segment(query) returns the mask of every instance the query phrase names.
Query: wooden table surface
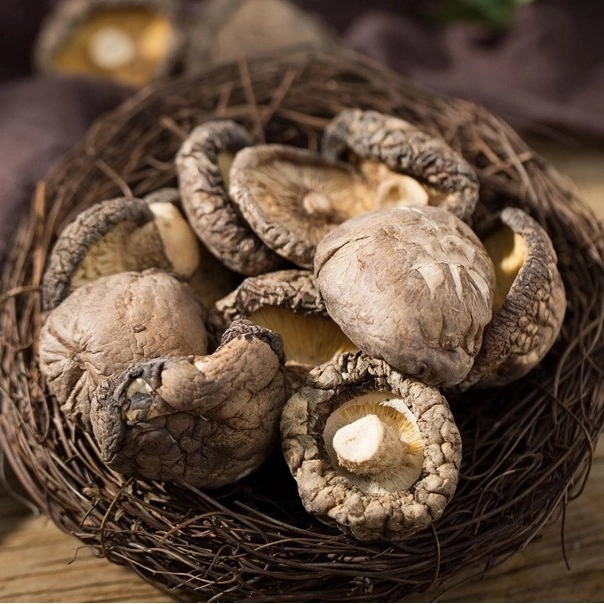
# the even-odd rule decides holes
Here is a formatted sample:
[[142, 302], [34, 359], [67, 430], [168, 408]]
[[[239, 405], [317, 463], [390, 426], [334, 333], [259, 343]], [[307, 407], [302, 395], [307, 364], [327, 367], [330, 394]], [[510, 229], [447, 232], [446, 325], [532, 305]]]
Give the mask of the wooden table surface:
[[[73, 537], [62, 533], [45, 517], [34, 516], [25, 506], [14, 500], [0, 485], [0, 602], [170, 602], [169, 598], [145, 582], [128, 569], [95, 557], [92, 552]], [[600, 441], [585, 492], [569, 505], [564, 536], [569, 570], [562, 552], [560, 523], [546, 526], [543, 533], [523, 550], [493, 570], [487, 578], [477, 577], [451, 589], [442, 600], [452, 602], [561, 602], [604, 602], [604, 438]], [[595, 148], [586, 144], [555, 144], [531, 141], [533, 146], [576, 183], [584, 199], [595, 209], [599, 216], [604, 217], [604, 148]], [[423, 594], [422, 601], [434, 598], [435, 594]]]

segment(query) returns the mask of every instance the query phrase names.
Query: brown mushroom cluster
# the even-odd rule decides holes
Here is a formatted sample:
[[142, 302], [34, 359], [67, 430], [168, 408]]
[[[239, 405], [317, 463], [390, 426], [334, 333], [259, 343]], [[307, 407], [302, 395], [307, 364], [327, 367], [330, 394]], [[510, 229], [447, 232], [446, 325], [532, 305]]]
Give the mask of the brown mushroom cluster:
[[400, 540], [439, 519], [455, 492], [462, 460], [461, 436], [446, 398], [448, 392], [501, 386], [525, 375], [544, 358], [559, 334], [567, 305], [553, 245], [542, 226], [520, 208], [508, 207], [480, 225], [473, 224], [480, 183], [469, 164], [442, 140], [399, 118], [353, 108], [336, 115], [325, 129], [320, 151], [255, 141], [244, 125], [230, 120], [212, 120], [194, 127], [175, 156], [177, 187], [154, 192], [146, 197], [104, 200], [80, 214], [58, 237], [43, 277], [43, 298], [48, 315], [39, 340], [40, 368], [67, 418], [93, 434], [104, 462], [125, 474], [160, 480], [184, 480], [196, 486], [216, 488], [239, 480], [257, 468], [280, 446], [307, 512], [361, 540]]

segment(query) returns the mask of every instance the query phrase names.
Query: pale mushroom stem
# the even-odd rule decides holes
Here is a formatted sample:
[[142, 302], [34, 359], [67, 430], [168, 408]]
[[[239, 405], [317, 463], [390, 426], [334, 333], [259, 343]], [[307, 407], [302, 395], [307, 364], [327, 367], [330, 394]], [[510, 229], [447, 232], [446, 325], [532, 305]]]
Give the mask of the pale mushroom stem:
[[89, 41], [89, 52], [91, 60], [100, 68], [109, 70], [122, 68], [132, 62], [136, 55], [136, 50], [134, 42], [127, 32], [115, 27], [105, 27], [96, 32]]
[[409, 447], [400, 438], [396, 431], [385, 423], [374, 414], [370, 414], [340, 428], [334, 435], [332, 444], [337, 456], [339, 464], [349, 471], [357, 475], [372, 476], [378, 475], [390, 468], [404, 467], [404, 463]]

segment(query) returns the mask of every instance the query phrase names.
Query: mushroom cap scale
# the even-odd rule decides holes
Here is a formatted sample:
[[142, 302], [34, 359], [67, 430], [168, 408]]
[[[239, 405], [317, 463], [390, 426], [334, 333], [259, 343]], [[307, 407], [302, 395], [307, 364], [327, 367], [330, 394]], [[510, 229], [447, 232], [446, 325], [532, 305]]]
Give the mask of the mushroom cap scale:
[[373, 196], [360, 174], [343, 162], [329, 160], [319, 154], [306, 149], [276, 144], [265, 144], [242, 149], [235, 157], [231, 170], [230, 195], [250, 226], [267, 246], [286, 259], [303, 268], [312, 268], [315, 245], [334, 227], [353, 215], [366, 212], [373, 208]]
[[553, 345], [560, 332], [565, 316], [567, 304], [564, 284], [557, 266], [557, 257], [550, 238], [544, 228], [520, 208], [509, 207], [501, 211], [490, 233], [484, 237], [485, 245], [492, 256], [496, 271], [498, 290], [498, 302], [492, 319], [485, 328], [481, 348], [467, 377], [459, 386], [462, 391], [473, 385], [483, 387], [505, 385], [525, 375], [541, 361]]
[[103, 382], [94, 395], [91, 412], [92, 427], [104, 461], [113, 468], [126, 474], [152, 479], [167, 480], [183, 480], [196, 487], [217, 488], [239, 480], [253, 471], [267, 458], [277, 441], [280, 412], [287, 397], [286, 384], [282, 369], [282, 352], [279, 337], [246, 321], [237, 321], [212, 355], [160, 358], [131, 367], [122, 374]]
[[277, 269], [284, 264], [284, 260], [268, 248], [249, 226], [229, 196], [230, 170], [234, 156], [242, 149], [253, 144], [253, 138], [242, 126], [231, 120], [213, 120], [195, 127], [181, 146], [175, 159], [183, 207], [193, 229], [207, 248], [230, 269], [245, 275], [254, 275]]
[[479, 190], [478, 178], [469, 163], [445, 143], [441, 138], [428, 134], [403, 119], [371, 110], [345, 109], [335, 116], [324, 130], [322, 141], [322, 153], [328, 158], [352, 159], [361, 169], [366, 160], [382, 163], [395, 174], [403, 173], [416, 179], [426, 187], [431, 204], [443, 207], [465, 221], [469, 220], [477, 203]]
[[[441, 516], [456, 489], [461, 461], [461, 438], [446, 400], [437, 389], [405, 376], [384, 362], [357, 352], [344, 354], [312, 370], [305, 385], [288, 400], [282, 412], [281, 423], [282, 446], [285, 459], [298, 486], [299, 495], [306, 510], [320, 520], [362, 540], [400, 540], [426, 527]], [[363, 393], [372, 393], [370, 397], [402, 399], [414, 417], [423, 442], [423, 457], [420, 475], [410, 487], [397, 490], [377, 489], [374, 493], [363, 491], [352, 481], [343, 469], [332, 462], [323, 438], [328, 419], [341, 405]]]
[[152, 269], [144, 272], [126, 272], [98, 279], [76, 290], [49, 313], [40, 333], [38, 348], [40, 368], [50, 388], [68, 419], [88, 426], [92, 393], [101, 381], [123, 371], [131, 364], [158, 357], [181, 355], [199, 355], [207, 353], [207, 334], [203, 318], [204, 312], [189, 287], [164, 271]]
[[355, 345], [371, 356], [382, 358], [395, 367], [432, 385], [452, 386], [465, 378], [481, 345], [483, 329], [491, 319], [494, 279], [492, 262], [480, 241], [467, 224], [442, 208], [410, 206], [372, 212], [349, 220], [335, 229], [318, 244], [315, 259], [317, 284], [329, 314]]

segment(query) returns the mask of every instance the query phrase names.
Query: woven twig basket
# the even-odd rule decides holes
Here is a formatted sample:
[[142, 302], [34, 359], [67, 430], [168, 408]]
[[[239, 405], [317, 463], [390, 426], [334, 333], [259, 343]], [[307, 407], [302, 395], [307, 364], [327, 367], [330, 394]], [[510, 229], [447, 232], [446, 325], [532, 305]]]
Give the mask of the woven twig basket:
[[[596, 441], [604, 425], [604, 246], [602, 225], [574, 193], [573, 188], [528, 147], [510, 128], [477, 105], [432, 96], [384, 68], [356, 56], [295, 53], [219, 66], [199, 76], [182, 78], [142, 91], [93, 127], [83, 142], [49, 175], [37, 193], [30, 217], [18, 231], [3, 275], [0, 320], [2, 342], [0, 438], [5, 454], [32, 501], [59, 526], [116, 563], [125, 564], [176, 599], [231, 601], [394, 601], [439, 586], [473, 566], [488, 567], [520, 549], [582, 489]], [[560, 338], [544, 361], [525, 378], [509, 387], [472, 393], [450, 401], [464, 440], [464, 458], [458, 491], [442, 517], [434, 526], [399, 544], [361, 543], [313, 520], [301, 507], [293, 481], [278, 451], [260, 470], [235, 486], [208, 493], [182, 485], [127, 479], [104, 466], [90, 437], [66, 423], [41, 380], [36, 360], [36, 339], [42, 320], [39, 286], [45, 260], [56, 235], [81, 209], [121, 193], [140, 195], [175, 182], [173, 158], [184, 137], [196, 124], [215, 117], [232, 118], [249, 127], [259, 141], [279, 142], [317, 148], [323, 126], [344, 107], [370, 108], [402, 117], [442, 137], [474, 166], [480, 178], [482, 203], [490, 211], [510, 204], [524, 208], [547, 229], [555, 245], [570, 304]]]

